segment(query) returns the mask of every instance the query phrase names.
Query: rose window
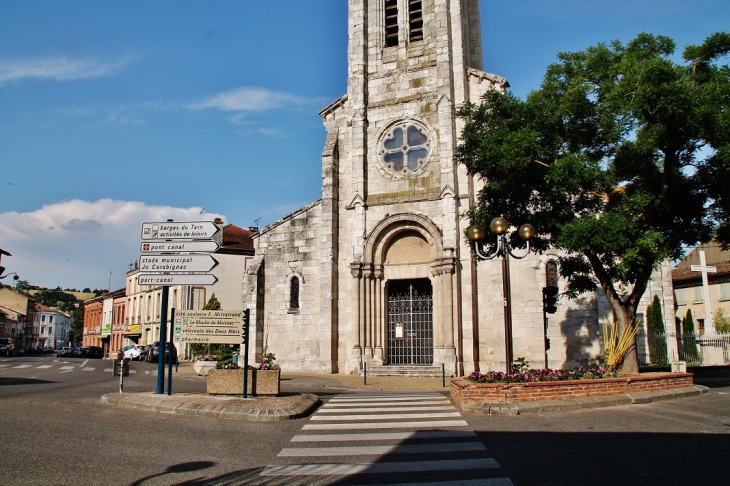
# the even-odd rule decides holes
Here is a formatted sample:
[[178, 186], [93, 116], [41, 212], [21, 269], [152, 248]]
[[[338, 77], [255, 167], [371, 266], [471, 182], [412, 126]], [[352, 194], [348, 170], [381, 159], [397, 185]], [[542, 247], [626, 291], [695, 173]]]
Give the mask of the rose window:
[[381, 150], [382, 160], [388, 170], [397, 174], [406, 174], [416, 171], [426, 160], [429, 153], [429, 149], [430, 143], [427, 135], [423, 129], [411, 123], [405, 123], [396, 125], [386, 132], [383, 139]]

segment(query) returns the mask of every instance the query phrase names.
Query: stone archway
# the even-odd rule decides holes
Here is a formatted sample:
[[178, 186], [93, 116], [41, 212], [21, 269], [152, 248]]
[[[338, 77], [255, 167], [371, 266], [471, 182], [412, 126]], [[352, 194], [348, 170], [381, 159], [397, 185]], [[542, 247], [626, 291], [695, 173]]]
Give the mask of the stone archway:
[[363, 361], [377, 365], [385, 363], [388, 334], [387, 321], [387, 284], [391, 281], [409, 279], [430, 279], [433, 291], [433, 364], [444, 362], [452, 369], [456, 361], [454, 342], [454, 331], [452, 303], [453, 299], [453, 276], [455, 267], [454, 248], [443, 248], [442, 233], [434, 223], [422, 215], [402, 213], [386, 217], [372, 230], [366, 239], [362, 262], [354, 262], [350, 264], [351, 274], [356, 280], [353, 290], [353, 304], [356, 325], [352, 326], [352, 351], [353, 364], [359, 368]]

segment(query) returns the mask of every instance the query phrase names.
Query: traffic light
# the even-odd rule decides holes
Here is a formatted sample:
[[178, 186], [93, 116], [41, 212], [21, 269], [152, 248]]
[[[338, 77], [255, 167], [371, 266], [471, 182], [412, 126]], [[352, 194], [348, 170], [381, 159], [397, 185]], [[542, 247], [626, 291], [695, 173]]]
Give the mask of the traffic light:
[[249, 329], [250, 317], [250, 310], [246, 308], [243, 312], [243, 319], [242, 332], [243, 344], [247, 344], [248, 340]]
[[554, 314], [557, 310], [556, 304], [557, 302], [558, 287], [554, 286], [547, 286], [542, 288], [543, 298], [543, 306], [544, 312], [550, 314]]

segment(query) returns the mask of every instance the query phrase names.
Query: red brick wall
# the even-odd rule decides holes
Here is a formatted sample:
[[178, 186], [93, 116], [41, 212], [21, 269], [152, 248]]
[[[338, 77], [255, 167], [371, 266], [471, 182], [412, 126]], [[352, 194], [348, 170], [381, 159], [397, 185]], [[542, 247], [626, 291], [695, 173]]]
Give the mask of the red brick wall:
[[451, 379], [451, 401], [459, 407], [471, 402], [510, 402], [589, 397], [613, 395], [631, 392], [643, 392], [686, 387], [693, 385], [693, 375], [682, 373], [664, 373], [642, 376], [588, 380], [582, 380], [554, 382], [478, 384], [461, 378]]

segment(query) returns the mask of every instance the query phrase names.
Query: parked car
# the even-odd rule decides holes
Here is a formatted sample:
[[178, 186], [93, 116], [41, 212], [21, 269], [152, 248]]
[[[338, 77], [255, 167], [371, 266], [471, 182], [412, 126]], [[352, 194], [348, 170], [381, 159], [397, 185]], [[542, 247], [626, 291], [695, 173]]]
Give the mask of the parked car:
[[8, 354], [7, 344], [3, 343], [1, 344], [0, 345], [0, 356], [7, 356]]
[[138, 358], [139, 361], [149, 361], [148, 356], [148, 355], [151, 350], [152, 346], [150, 345], [140, 345], [140, 354]]
[[25, 350], [23, 347], [19, 346], [15, 346], [13, 350], [11, 352], [13, 356], [24, 356], [25, 354]]
[[96, 346], [86, 346], [80, 348], [80, 357], [95, 359], [103, 359], [103, 348]]
[[57, 351], [56, 354], [57, 357], [72, 357], [72, 348], [70, 347], [63, 347]]
[[134, 344], [123, 348], [123, 357], [128, 358], [132, 360], [138, 360], [140, 357], [142, 348], [145, 346], [141, 345]]
[[55, 351], [53, 347], [49, 346], [47, 346], [43, 348], [43, 353], [46, 354], [51, 354]]
[[72, 353], [70, 357], [81, 357], [82, 355], [81, 351], [81, 347], [76, 347], [72, 348]]
[[[156, 362], [159, 360], [160, 350], [160, 342], [155, 342], [151, 345], [151, 349], [148, 355], [148, 362]], [[170, 358], [170, 354], [172, 351], [172, 363], [177, 362], [177, 351], [174, 345], [168, 342], [166, 345], [165, 353], [166, 357], [165, 359], [167, 363]]]

